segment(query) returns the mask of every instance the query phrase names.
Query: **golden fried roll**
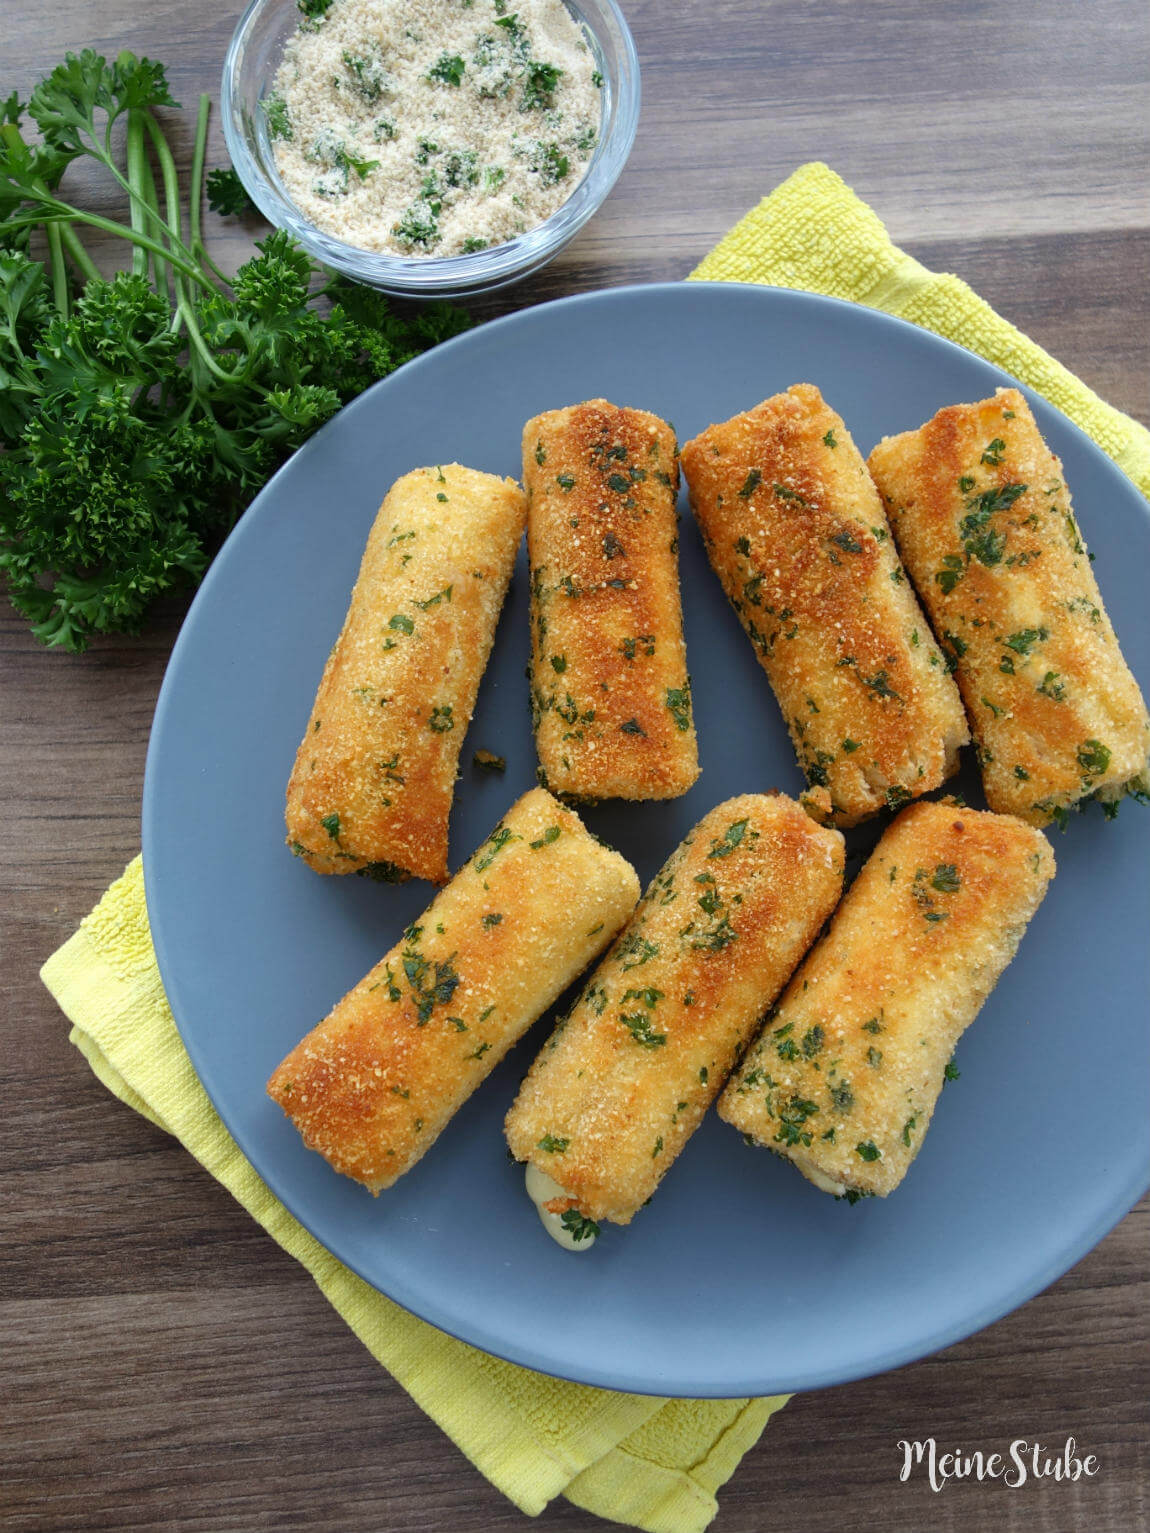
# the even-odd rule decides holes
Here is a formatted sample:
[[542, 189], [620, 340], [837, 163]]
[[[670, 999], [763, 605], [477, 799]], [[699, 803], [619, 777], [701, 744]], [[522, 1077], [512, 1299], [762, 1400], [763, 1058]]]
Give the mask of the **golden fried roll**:
[[874, 486], [842, 420], [809, 384], [799, 384], [720, 425], [713, 425], [683, 447], [682, 462], [692, 504], [712, 565], [753, 644], [779, 701], [809, 787], [802, 802], [815, 817], [845, 828], [937, 787], [957, 766], [958, 750], [969, 738], [960, 700], [901, 567]]
[[412, 1167], [434, 1142], [448, 1121], [529, 1026], [612, 938], [628, 918], [640, 891], [631, 864], [588, 834], [576, 814], [539, 788], [519, 799], [481, 847], [385, 957], [283, 1061], [266, 1088], [299, 1130], [307, 1144], [339, 1171], [378, 1193]]
[[816, 825], [795, 802], [783, 796], [746, 795], [721, 803], [696, 826], [657, 875], [623, 934], [598, 967], [578, 1001], [539, 1054], [505, 1122], [510, 1151], [558, 1182], [562, 1194], [545, 1209], [627, 1224], [654, 1190], [699, 1123], [759, 1020], [811, 943], [841, 894], [844, 860], [842, 835]]
[[837, 1196], [887, 1195], [899, 1184], [923, 1142], [956, 1041], [976, 1015], [1011, 958], [1056, 869], [1046, 837], [1014, 818], [962, 808], [945, 801], [916, 804], [905, 810], [887, 830], [840, 905], [828, 933], [809, 954], [718, 1102], [720, 1116], [757, 1142], [792, 1160], [814, 1185]]
[[684, 794], [699, 774], [684, 642], [678, 577], [677, 462], [674, 430], [654, 415], [594, 400], [530, 419], [523, 433], [524, 484], [527, 492], [532, 604], [531, 702], [542, 782], [556, 792], [580, 798], [664, 799]]
[[525, 522], [526, 500], [515, 482], [453, 464], [411, 471], [392, 486], [372, 527], [343, 628], [328, 659], [288, 786], [286, 820], [289, 846], [318, 872], [360, 872], [392, 882], [414, 876], [441, 883], [447, 879], [448, 821], [459, 757]]
[[1059, 460], [1047, 449], [1024, 397], [1014, 389], [999, 389], [993, 399], [943, 409], [920, 430], [885, 439], [871, 453], [870, 467], [888, 511], [901, 555], [922, 597], [941, 644], [950, 654], [976, 739], [987, 801], [992, 808], [1040, 826], [1064, 818], [1068, 808], [1091, 795], [1109, 803], [1129, 791], [1149, 791], [1150, 718], [1139, 689], [1119, 650], [1076, 522]]

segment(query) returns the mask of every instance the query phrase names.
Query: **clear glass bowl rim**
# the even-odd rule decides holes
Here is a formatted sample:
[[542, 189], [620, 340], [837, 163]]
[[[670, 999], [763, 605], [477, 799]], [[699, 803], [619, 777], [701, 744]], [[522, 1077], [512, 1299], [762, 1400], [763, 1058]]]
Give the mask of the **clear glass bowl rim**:
[[607, 197], [627, 161], [637, 130], [641, 100], [639, 60], [630, 28], [616, 0], [563, 0], [601, 48], [604, 32], [614, 44], [618, 67], [604, 70], [604, 129], [587, 171], [571, 196], [546, 220], [512, 240], [483, 251], [447, 257], [398, 257], [351, 246], [311, 224], [270, 177], [251, 143], [251, 133], [258, 130], [239, 86], [245, 53], [255, 27], [271, 10], [295, 9], [294, 0], [251, 0], [236, 26], [225, 57], [221, 89], [221, 116], [227, 150], [243, 184], [266, 219], [290, 234], [318, 260], [348, 277], [391, 292], [430, 297], [487, 289], [521, 278], [550, 259], [586, 224]]

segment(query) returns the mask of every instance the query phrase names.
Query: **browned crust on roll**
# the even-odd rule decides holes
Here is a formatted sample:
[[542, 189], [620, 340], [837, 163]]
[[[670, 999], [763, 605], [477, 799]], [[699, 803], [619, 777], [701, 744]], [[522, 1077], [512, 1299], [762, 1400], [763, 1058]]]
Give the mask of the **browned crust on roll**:
[[290, 1053], [272, 1076], [267, 1088], [304, 1137], [335, 1169], [377, 1192], [391, 1184], [425, 1154], [452, 1116], [514, 1043], [624, 924], [639, 893], [638, 879], [627, 860], [589, 835], [576, 814], [537, 788], [516, 802], [493, 833], [391, 950]]
[[969, 810], [944, 801], [910, 806], [889, 827], [837, 911], [828, 934], [809, 954], [719, 1101], [720, 1116], [757, 1142], [790, 1159], [821, 1189], [839, 1194], [885, 1196], [898, 1185], [923, 1142], [955, 1043], [980, 1009], [1017, 947], [1056, 869], [1046, 837], [1015, 818]]
[[885, 439], [871, 453], [870, 466], [887, 508], [900, 551], [953, 665], [975, 736], [988, 804], [1036, 825], [1047, 824], [1086, 796], [1115, 800], [1130, 788], [1150, 790], [1147, 768], [1150, 722], [1140, 691], [1118, 648], [1071, 505], [1060, 462], [1044, 444], [1026, 400], [1016, 389], [1000, 389], [992, 399], [944, 408], [920, 430]]
[[696, 780], [699, 770], [685, 654], [678, 575], [677, 460], [674, 430], [655, 415], [594, 400], [534, 417], [524, 427], [523, 444], [532, 598], [532, 712], [543, 783], [554, 791], [577, 798], [663, 799], [680, 795]]
[[823, 402], [817, 387], [801, 383], [720, 425], [713, 425], [682, 448], [682, 464], [709, 558], [771, 682], [811, 789], [803, 802], [814, 815], [845, 828], [936, 787], [956, 769], [959, 747], [969, 739], [960, 701], [895, 553], [877, 492], [841, 418]]
[[448, 822], [459, 758], [525, 522], [526, 499], [513, 481], [450, 464], [414, 470], [397, 481], [385, 499], [369, 537], [345, 623], [327, 662], [287, 788], [287, 842], [314, 870], [326, 873], [362, 872], [394, 882], [414, 875], [441, 884], [447, 877]]
[[720, 804], [697, 825], [657, 875], [625, 931], [598, 967], [578, 1001], [539, 1054], [506, 1120], [507, 1139], [515, 1158], [531, 1162], [559, 1183], [573, 1206], [592, 1218], [627, 1224], [651, 1194], [699, 1123], [754, 1028], [833, 908], [842, 888], [843, 846], [841, 834], [817, 826], [793, 801], [781, 796], [745, 795]]

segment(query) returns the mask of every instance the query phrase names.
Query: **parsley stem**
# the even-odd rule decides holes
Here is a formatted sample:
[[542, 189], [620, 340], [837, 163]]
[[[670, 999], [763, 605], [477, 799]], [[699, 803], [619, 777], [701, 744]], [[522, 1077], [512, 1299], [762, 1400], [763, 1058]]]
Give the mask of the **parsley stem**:
[[[159, 204], [156, 183], [151, 164], [146, 155], [143, 160], [144, 180], [144, 189], [150, 210], [157, 226], [155, 237], [167, 248], [168, 243], [161, 232], [163, 225], [158, 215]], [[173, 275], [169, 261], [153, 258], [155, 287], [167, 296], [169, 303], [174, 302], [173, 293]]]
[[86, 280], [99, 279], [101, 275], [98, 268], [87, 251], [75, 230], [69, 222], [59, 224], [63, 246], [77, 268]]
[[[167, 226], [171, 232], [174, 247], [187, 251], [182, 241], [178, 174], [170, 147], [158, 123], [148, 111], [146, 115], [146, 123], [159, 163], [164, 189], [167, 220]], [[231, 382], [237, 380], [244, 369], [234, 373], [219, 366], [203, 339], [183, 275], [177, 270], [174, 274], [177, 313], [181, 316], [188, 336], [190, 346], [197, 352], [208, 371], [220, 381]], [[210, 286], [197, 269], [196, 276]]]
[[163, 224], [175, 245], [186, 251], [182, 240], [178, 177], [173, 156], [164, 133], [150, 111], [145, 108], [141, 114], [159, 163], [164, 188], [166, 220]]
[[189, 200], [191, 248], [198, 258], [203, 249], [202, 230], [202, 196], [210, 98], [205, 94], [201, 94], [199, 101], [193, 147]]
[[[163, 223], [156, 208], [148, 208], [143, 188], [120, 171], [111, 148], [111, 132], [114, 124], [122, 113], [108, 115], [104, 138], [104, 146], [102, 151], [97, 147], [95, 156], [105, 167], [128, 196], [134, 231], [137, 205], [142, 204], [146, 213], [150, 212], [155, 221]], [[131, 109], [128, 114], [128, 138], [130, 147], [133, 124], [141, 117], [151, 122], [151, 114], [147, 108]], [[142, 153], [142, 125], [136, 129], [140, 136]]]
[[40, 211], [33, 215], [21, 215], [4, 221], [5, 234], [23, 228], [32, 228], [42, 224], [46, 229], [52, 224], [62, 224], [74, 221], [81, 222], [142, 247], [168, 261], [176, 268], [210, 291], [215, 291], [210, 282], [199, 269], [174, 252], [170, 252], [149, 236], [137, 233], [122, 223], [95, 213], [85, 211], [53, 197], [43, 197], [40, 203]]
[[53, 289], [53, 298], [57, 309], [62, 318], [67, 318], [69, 310], [69, 297], [67, 272], [64, 260], [61, 232], [59, 225], [52, 225], [46, 230], [50, 259]]
[[205, 93], [200, 96], [195, 130], [189, 199], [190, 227], [190, 249], [192, 254], [202, 266], [230, 287], [232, 282], [209, 255], [202, 234], [202, 208], [205, 161], [210, 109], [210, 96]]
[[[144, 126], [142, 112], [135, 110], [128, 113], [126, 136], [126, 159], [128, 180], [134, 192], [129, 199], [129, 216], [132, 229], [138, 233], [147, 233], [149, 224], [148, 216], [149, 212], [144, 191], [148, 169], [144, 137]], [[149, 267], [149, 253], [137, 244], [132, 250], [132, 273], [147, 278]], [[158, 277], [160, 268], [157, 261], [155, 270]]]

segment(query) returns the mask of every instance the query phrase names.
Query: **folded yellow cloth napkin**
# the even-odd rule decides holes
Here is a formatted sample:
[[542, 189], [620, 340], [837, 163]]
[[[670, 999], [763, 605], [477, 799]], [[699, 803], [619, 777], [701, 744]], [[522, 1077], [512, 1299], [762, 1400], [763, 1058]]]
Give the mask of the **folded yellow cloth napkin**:
[[717, 1512], [716, 1494], [786, 1398], [688, 1401], [619, 1394], [553, 1379], [493, 1358], [440, 1332], [388, 1300], [340, 1264], [277, 1201], [239, 1150], [209, 1102], [174, 1026], [153, 952], [138, 857], [42, 970], [42, 978], [74, 1025], [70, 1036], [108, 1090], [178, 1139], [309, 1273], [364, 1344], [489, 1480], [526, 1512], [535, 1514], [558, 1494], [601, 1516], [657, 1533], [694, 1533], [705, 1528]]
[[[716, 1493], [787, 1397], [725, 1401], [668, 1400], [611, 1393], [547, 1378], [473, 1350], [400, 1309], [344, 1268], [271, 1195], [218, 1119], [188, 1059], [167, 1006], [151, 943], [140, 862], [137, 858], [41, 973], [73, 1025], [71, 1036], [103, 1083], [126, 1103], [177, 1138], [306, 1269], [366, 1346], [490, 1481], [527, 1513], [537, 1513], [557, 1494], [603, 1517], [656, 1533], [693, 1533], [706, 1527], [717, 1511]], [[1150, 496], [1150, 433], [1106, 404], [951, 276], [933, 274], [893, 246], [879, 220], [827, 166], [803, 166], [734, 228], [692, 275], [699, 279], [751, 281], [807, 289], [880, 307], [961, 342], [1036, 388], [1078, 422]]]
[[991, 361], [1048, 399], [1092, 438], [1150, 499], [1150, 430], [1105, 402], [1067, 369], [998, 314], [955, 275], [932, 272], [894, 245], [876, 214], [825, 164], [815, 162], [802, 166], [739, 222], [690, 275], [695, 280], [755, 282], [816, 292], [877, 308], [940, 334]]

